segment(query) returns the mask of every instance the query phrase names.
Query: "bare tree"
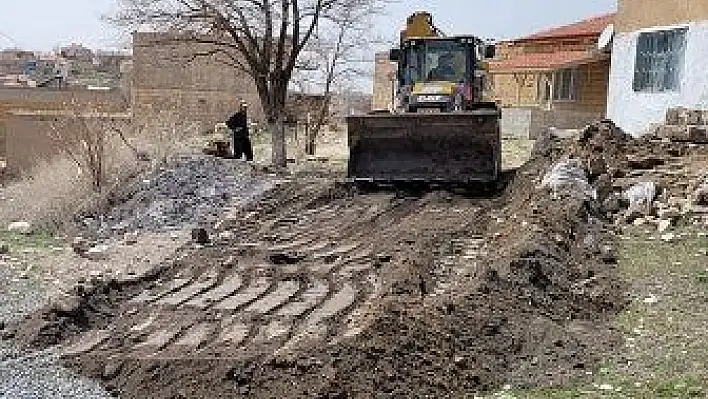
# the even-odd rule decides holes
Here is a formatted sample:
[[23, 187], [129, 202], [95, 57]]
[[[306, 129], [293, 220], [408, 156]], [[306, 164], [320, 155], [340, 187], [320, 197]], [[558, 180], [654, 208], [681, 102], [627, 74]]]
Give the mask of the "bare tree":
[[[273, 141], [273, 161], [276, 166], [286, 166], [285, 131], [285, 105], [289, 84], [299, 66], [300, 55], [317, 32], [320, 24], [339, 13], [345, 8], [350, 8], [351, 0], [119, 0], [120, 10], [109, 20], [116, 24], [125, 27], [192, 32], [206, 35], [195, 35], [193, 40], [212, 45], [213, 50], [196, 55], [201, 56], [224, 55], [229, 65], [246, 73], [253, 78]], [[354, 0], [361, 6], [382, 3], [383, 0]]]
[[122, 133], [115, 125], [114, 121], [108, 116], [111, 111], [97, 103], [89, 103], [83, 104], [74, 98], [63, 103], [64, 114], [60, 113], [51, 121], [49, 136], [60, 150], [75, 163], [82, 173], [89, 173], [92, 186], [95, 192], [101, 192], [105, 179], [105, 171], [106, 165], [105, 161], [107, 137], [110, 133], [119, 132], [121, 139], [125, 139]]
[[318, 102], [318, 107], [314, 112], [314, 118], [308, 129], [313, 139], [317, 136], [330, 114], [333, 93], [337, 85], [340, 89], [353, 80], [371, 77], [370, 67], [373, 63], [373, 45], [382, 43], [386, 41], [373, 37], [373, 21], [375, 16], [381, 15], [385, 9], [381, 4], [367, 0], [354, 0], [342, 5], [323, 18], [323, 22], [304, 51], [308, 56], [309, 63], [316, 65], [315, 70], [303, 70], [296, 74], [301, 87], [306, 86], [314, 87], [323, 97], [323, 101]]

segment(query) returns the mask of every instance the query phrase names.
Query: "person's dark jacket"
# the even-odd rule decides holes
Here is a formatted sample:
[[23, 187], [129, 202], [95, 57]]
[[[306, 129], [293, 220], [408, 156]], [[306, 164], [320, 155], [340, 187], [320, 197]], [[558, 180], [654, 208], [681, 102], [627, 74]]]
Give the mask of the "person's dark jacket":
[[248, 137], [247, 122], [247, 116], [245, 111], [238, 111], [229, 118], [226, 122], [227, 127], [233, 131], [235, 137]]

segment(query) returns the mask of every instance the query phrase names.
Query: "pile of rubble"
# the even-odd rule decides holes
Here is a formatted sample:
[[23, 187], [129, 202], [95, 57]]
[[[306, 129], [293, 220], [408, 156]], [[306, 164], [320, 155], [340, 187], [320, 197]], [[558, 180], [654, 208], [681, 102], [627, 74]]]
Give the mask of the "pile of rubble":
[[704, 109], [690, 109], [682, 107], [677, 107], [668, 109], [665, 120], [665, 124], [658, 126], [653, 134], [657, 137], [678, 142], [708, 143], [708, 110]]
[[[632, 226], [651, 225], [662, 233], [681, 223], [708, 223], [708, 146], [684, 140], [674, 140], [651, 135], [636, 139], [624, 133], [613, 122], [605, 120], [588, 126], [578, 136], [565, 139], [566, 143], [556, 149], [559, 153], [554, 156], [561, 159], [543, 181], [543, 186], [557, 191], [562, 187], [572, 187], [574, 192], [598, 200], [604, 213], [619, 226]], [[687, 112], [679, 120], [691, 122], [703, 121], [701, 114]], [[541, 147], [549, 145], [540, 143]]]
[[139, 234], [145, 232], [167, 232], [187, 227], [211, 225], [222, 217], [223, 208], [235, 200], [246, 201], [270, 187], [268, 181], [262, 176], [258, 176], [250, 165], [234, 160], [204, 155], [186, 155], [177, 158], [167, 165], [146, 176], [142, 176], [112, 195], [110, 208], [94, 214], [77, 216], [78, 229], [80, 236], [94, 243], [114, 238], [134, 241]]

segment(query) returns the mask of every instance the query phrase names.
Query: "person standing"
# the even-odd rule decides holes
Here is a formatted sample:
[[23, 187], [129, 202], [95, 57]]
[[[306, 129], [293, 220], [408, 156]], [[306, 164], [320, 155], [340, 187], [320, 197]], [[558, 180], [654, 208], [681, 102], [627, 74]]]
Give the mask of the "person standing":
[[245, 101], [241, 101], [239, 111], [234, 114], [227, 120], [226, 124], [233, 133], [233, 157], [240, 160], [245, 155], [247, 161], [253, 161], [253, 150], [249, 135], [247, 112], [248, 105]]

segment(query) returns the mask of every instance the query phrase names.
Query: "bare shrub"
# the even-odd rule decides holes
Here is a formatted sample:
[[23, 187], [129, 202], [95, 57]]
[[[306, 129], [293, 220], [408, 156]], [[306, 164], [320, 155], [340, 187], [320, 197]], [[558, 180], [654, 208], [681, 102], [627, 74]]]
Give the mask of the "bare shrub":
[[191, 151], [196, 130], [184, 124], [175, 122], [171, 113], [164, 112], [152, 119], [151, 125], [135, 130], [141, 134], [134, 134], [133, 127], [130, 123], [118, 123], [111, 117], [80, 122], [84, 131], [62, 131], [60, 125], [55, 125], [52, 133], [62, 149], [60, 154], [39, 164], [2, 189], [0, 204], [0, 221], [3, 225], [20, 220], [30, 222], [35, 229], [72, 234], [73, 219], [75, 215], [93, 213], [110, 205], [110, 197], [129, 181], [145, 171], [162, 166], [174, 153]]
[[48, 161], [43, 161], [19, 179], [11, 183], [3, 189], [3, 201], [0, 207], [0, 220], [6, 225], [14, 221], [28, 221], [36, 228], [53, 230], [62, 225], [67, 215], [72, 214], [78, 205], [77, 200], [92, 196], [93, 190], [90, 181], [72, 159], [66, 156], [60, 156]]
[[172, 155], [184, 152], [190, 152], [196, 149], [201, 143], [198, 123], [180, 121], [178, 111], [170, 109], [153, 109], [146, 112], [150, 116], [137, 124], [135, 135], [127, 141], [134, 147], [139, 149], [140, 153], [153, 161], [153, 166], [158, 166], [167, 163]]

